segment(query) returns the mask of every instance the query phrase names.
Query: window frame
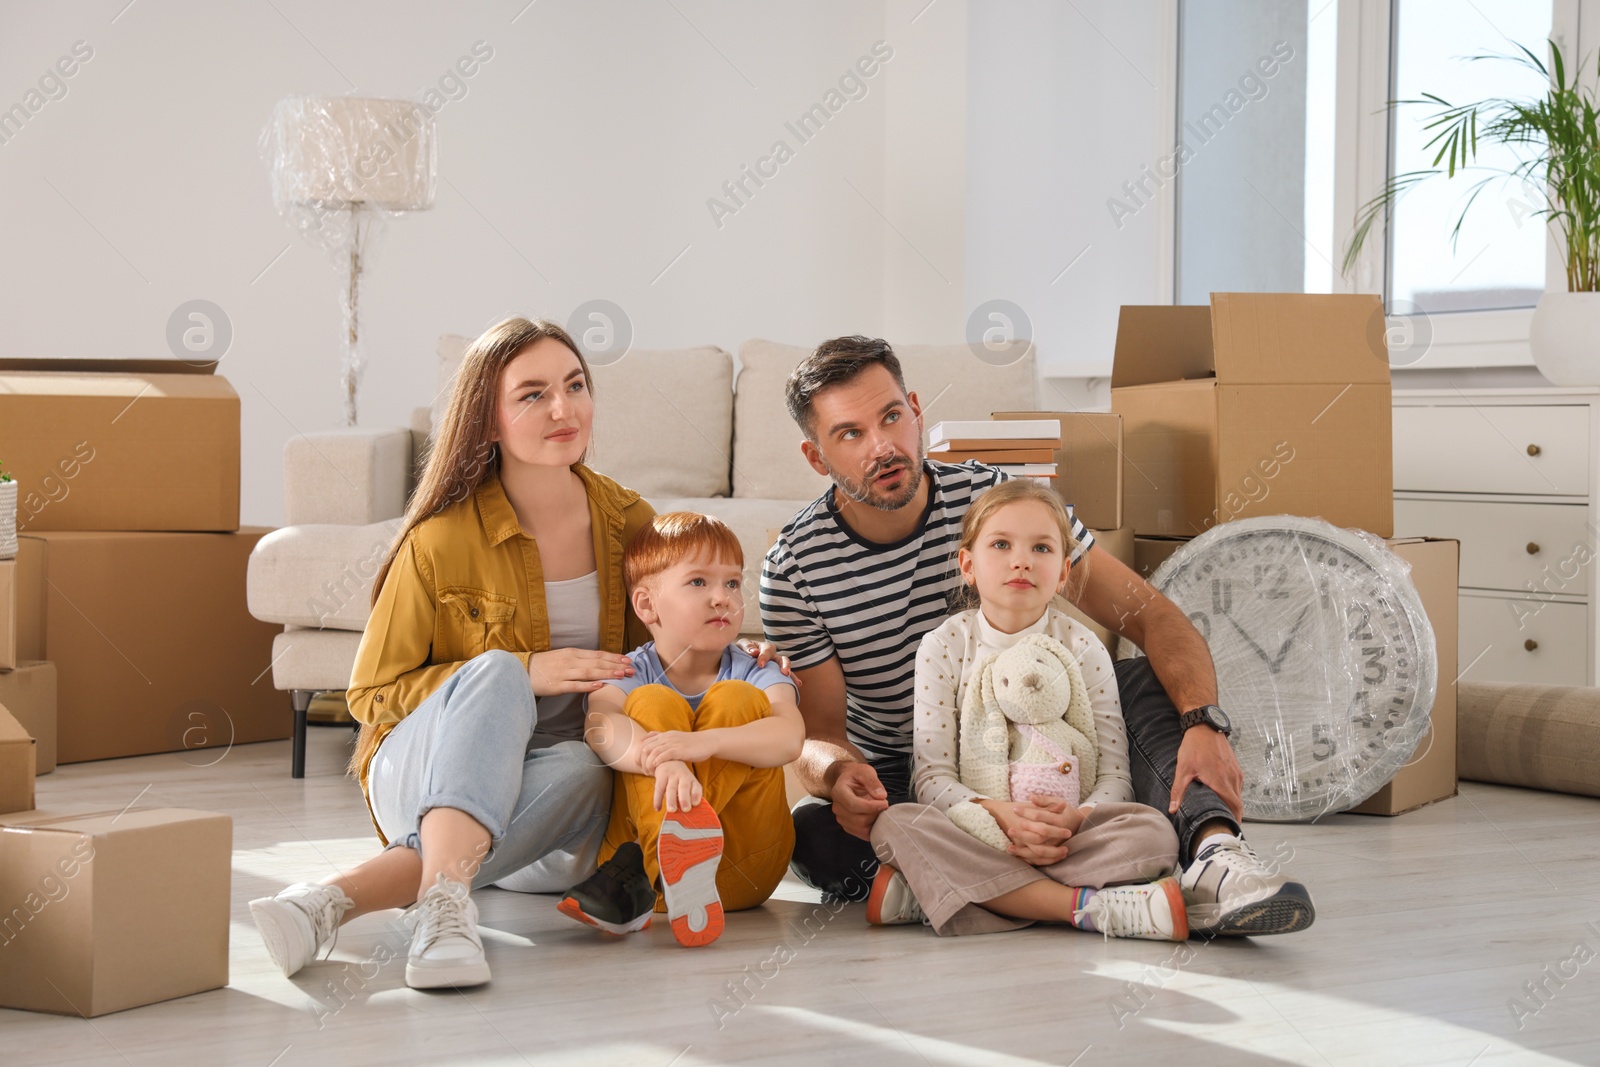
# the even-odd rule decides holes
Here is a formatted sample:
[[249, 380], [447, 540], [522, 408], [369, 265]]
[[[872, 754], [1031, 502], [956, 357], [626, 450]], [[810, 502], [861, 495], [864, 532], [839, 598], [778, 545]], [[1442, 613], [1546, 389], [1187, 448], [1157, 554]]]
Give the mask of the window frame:
[[[1359, 207], [1379, 194], [1387, 181], [1393, 136], [1392, 115], [1387, 106], [1393, 85], [1395, 0], [1339, 0], [1336, 59], [1334, 181], [1335, 249], [1342, 252], [1352, 234]], [[1420, 369], [1534, 366], [1528, 340], [1533, 308], [1436, 313], [1427, 317], [1433, 340]], [[1585, 56], [1600, 47], [1600, 0], [1553, 0], [1552, 33], [1569, 55]], [[1390, 234], [1386, 222], [1378, 220], [1348, 279], [1332, 269], [1332, 293], [1383, 293], [1387, 299]], [[1178, 3], [1169, 4], [1166, 33], [1171, 59], [1165, 112], [1167, 143], [1175, 142], [1180, 53], [1177, 45]], [[1175, 300], [1177, 223], [1169, 185], [1162, 214], [1164, 291]], [[1559, 250], [1546, 229], [1546, 291], [1563, 286], [1565, 274]]]

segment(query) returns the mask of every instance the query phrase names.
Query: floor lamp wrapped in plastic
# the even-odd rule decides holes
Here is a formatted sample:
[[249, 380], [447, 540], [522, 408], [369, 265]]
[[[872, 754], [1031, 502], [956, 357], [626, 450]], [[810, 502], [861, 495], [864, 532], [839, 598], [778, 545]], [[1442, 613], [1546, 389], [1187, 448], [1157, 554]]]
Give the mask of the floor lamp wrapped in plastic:
[[357, 423], [357, 389], [363, 366], [359, 305], [363, 260], [375, 231], [388, 215], [431, 208], [436, 189], [436, 138], [432, 113], [414, 101], [371, 98], [298, 96], [279, 102], [263, 139], [269, 161], [276, 209], [311, 243], [329, 253], [346, 275], [340, 298], [345, 323], [341, 346], [342, 403], [345, 426]]

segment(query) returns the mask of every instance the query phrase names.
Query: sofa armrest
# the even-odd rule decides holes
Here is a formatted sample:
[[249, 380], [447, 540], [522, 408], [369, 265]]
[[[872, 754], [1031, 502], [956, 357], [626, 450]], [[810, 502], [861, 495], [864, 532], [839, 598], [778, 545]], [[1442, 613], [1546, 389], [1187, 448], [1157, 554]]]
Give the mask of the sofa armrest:
[[369, 615], [373, 582], [403, 522], [399, 518], [363, 526], [343, 524], [288, 526], [267, 533], [256, 544], [249, 557], [246, 580], [247, 609], [254, 618], [264, 622], [305, 628], [362, 631]]
[[286, 525], [320, 524], [367, 525], [403, 515], [411, 485], [412, 435], [408, 428], [369, 429], [359, 427], [298, 435], [285, 444], [284, 461]]

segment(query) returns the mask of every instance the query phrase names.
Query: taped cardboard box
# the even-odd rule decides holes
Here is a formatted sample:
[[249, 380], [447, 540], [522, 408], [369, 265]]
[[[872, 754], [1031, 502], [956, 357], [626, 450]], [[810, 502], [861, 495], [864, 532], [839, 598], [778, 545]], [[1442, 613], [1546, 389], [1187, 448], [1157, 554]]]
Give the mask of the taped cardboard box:
[[226, 814], [170, 808], [108, 811], [74, 815], [45, 811], [19, 816], [0, 816], [0, 899], [8, 910], [0, 916], [0, 1006], [91, 1017], [223, 987], [228, 983], [228, 925], [231, 889], [232, 821]]
[[18, 566], [14, 559], [0, 560], [0, 672], [14, 669], [18, 662], [17, 618], [18, 612]]
[[1064, 501], [1072, 505], [1076, 516], [1091, 529], [1117, 530], [1124, 526], [1123, 503], [1122, 417], [1116, 413], [1088, 412], [1011, 411], [993, 413], [992, 418], [1003, 420], [1055, 419], [1061, 427], [1061, 443], [1055, 454], [1057, 477], [1054, 484]]
[[1193, 536], [1230, 519], [1272, 514], [1304, 515], [1389, 537], [1393, 529], [1392, 402], [1382, 303], [1378, 296], [1365, 294], [1212, 293], [1211, 306], [1123, 306], [1119, 320], [1111, 389], [1113, 411], [1123, 416], [1123, 451], [1129, 471], [1124, 487], [1124, 522], [1141, 536]]
[[58, 671], [57, 760], [64, 763], [282, 739], [291, 734], [291, 711], [282, 693], [271, 687], [271, 643], [282, 627], [256, 620], [247, 611], [245, 578], [249, 554], [266, 529], [247, 528], [234, 533], [127, 533], [66, 531], [27, 535], [22, 540], [44, 543], [24, 556], [46, 573], [42, 619], [22, 623], [43, 630], [42, 654]]
[[0, 703], [0, 813], [31, 811], [34, 807], [34, 790], [36, 745], [33, 738], [4, 705]]
[[1411, 578], [1434, 631], [1438, 653], [1438, 687], [1430, 718], [1431, 727], [1406, 765], [1374, 795], [1349, 811], [1362, 814], [1396, 815], [1457, 795], [1457, 697], [1459, 609], [1459, 541], [1422, 537], [1389, 539], [1388, 546], [1411, 565]]
[[240, 403], [229, 382], [213, 373], [214, 365], [194, 366], [175, 360], [0, 359], [0, 426], [7, 467], [19, 481], [18, 530], [233, 531], [239, 527]]
[[54, 771], [57, 761], [57, 672], [54, 664], [46, 661], [22, 660], [14, 671], [0, 672], [0, 705], [4, 705], [36, 742], [36, 774], [43, 775]]

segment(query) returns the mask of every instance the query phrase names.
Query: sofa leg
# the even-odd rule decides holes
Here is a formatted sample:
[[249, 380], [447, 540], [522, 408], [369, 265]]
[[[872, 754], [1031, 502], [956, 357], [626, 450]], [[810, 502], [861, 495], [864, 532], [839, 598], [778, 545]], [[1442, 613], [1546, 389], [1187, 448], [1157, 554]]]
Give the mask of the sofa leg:
[[314, 691], [301, 689], [290, 690], [291, 703], [294, 713], [294, 723], [292, 743], [292, 755], [291, 778], [303, 779], [305, 775], [305, 754], [307, 730], [307, 714]]

